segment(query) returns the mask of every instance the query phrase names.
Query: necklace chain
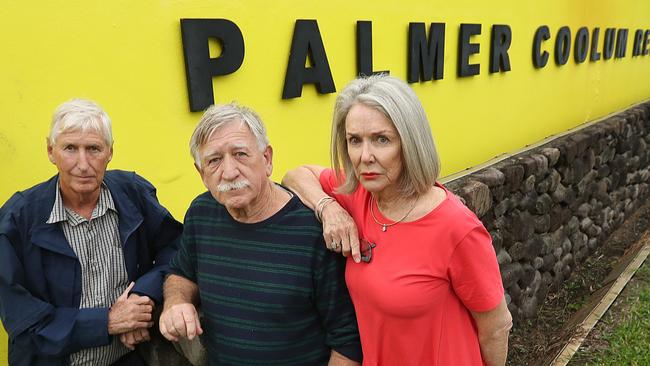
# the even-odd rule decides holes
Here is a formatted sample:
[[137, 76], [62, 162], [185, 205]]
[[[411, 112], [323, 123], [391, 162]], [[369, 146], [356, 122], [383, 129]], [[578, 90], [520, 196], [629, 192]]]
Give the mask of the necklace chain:
[[[378, 225], [382, 226], [382, 232], [386, 232], [388, 227], [393, 226], [403, 221], [414, 209], [416, 205], [417, 201], [417, 198], [414, 202], [413, 205], [403, 217], [398, 220], [391, 223], [382, 223], [376, 218], [373, 207], [374, 196], [373, 198], [372, 194], [369, 202], [370, 208], [370, 212], [373, 219]], [[377, 201], [377, 205], [379, 209], [378, 203]]]

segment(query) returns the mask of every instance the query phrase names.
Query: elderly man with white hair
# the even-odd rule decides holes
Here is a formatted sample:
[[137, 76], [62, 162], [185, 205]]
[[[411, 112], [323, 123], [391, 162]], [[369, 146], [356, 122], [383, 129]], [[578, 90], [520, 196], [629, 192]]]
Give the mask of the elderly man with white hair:
[[[174, 342], [183, 337], [191, 339], [201, 334], [210, 365], [357, 365], [361, 358], [360, 342], [353, 308], [343, 277], [345, 264], [342, 258], [326, 250], [323, 240], [321, 227], [310, 210], [292, 192], [271, 180], [273, 152], [260, 119], [252, 110], [235, 104], [209, 107], [191, 137], [190, 148], [196, 167], [208, 191], [198, 196], [192, 203], [186, 215], [181, 247], [170, 263], [171, 272], [164, 285], [164, 309], [160, 319], [161, 334]], [[200, 322], [195, 306], [200, 302], [204, 318]]]
[[153, 325], [152, 311], [155, 304], [162, 302], [162, 285], [169, 261], [176, 251], [183, 228], [157, 200], [154, 186], [133, 172], [106, 170], [113, 153], [113, 141], [109, 116], [97, 105], [87, 100], [75, 99], [61, 105], [54, 113], [47, 145], [49, 159], [58, 168], [58, 174], [47, 181], [12, 196], [0, 209], [0, 316], [9, 336], [9, 364], [18, 366], [95, 365], [140, 365], [145, 363], [136, 352], [131, 352], [136, 344], [149, 339], [148, 328]]

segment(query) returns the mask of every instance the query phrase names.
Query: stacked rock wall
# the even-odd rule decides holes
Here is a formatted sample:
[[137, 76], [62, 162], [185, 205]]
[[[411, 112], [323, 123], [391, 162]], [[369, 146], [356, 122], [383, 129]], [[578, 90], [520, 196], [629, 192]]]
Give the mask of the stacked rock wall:
[[516, 319], [533, 317], [551, 289], [561, 286], [577, 264], [583, 261], [605, 242], [611, 232], [622, 224], [648, 196], [650, 179], [650, 153], [647, 148], [650, 143], [650, 102], [646, 102], [573, 133], [563, 136], [543, 145], [451, 182], [446, 185], [464, 200], [467, 206], [475, 212], [490, 232], [500, 266], [509, 309]]

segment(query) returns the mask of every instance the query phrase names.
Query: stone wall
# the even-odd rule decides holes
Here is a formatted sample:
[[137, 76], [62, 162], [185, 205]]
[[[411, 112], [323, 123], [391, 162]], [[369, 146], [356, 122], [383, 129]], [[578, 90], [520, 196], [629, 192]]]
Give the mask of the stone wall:
[[647, 147], [650, 143], [650, 102], [646, 102], [573, 133], [563, 136], [543, 145], [446, 184], [454, 192], [477, 214], [491, 234], [500, 266], [509, 309], [516, 319], [535, 317], [538, 308], [544, 301], [549, 290], [562, 285], [577, 264], [583, 261], [608, 239], [609, 234], [623, 223], [648, 196], [650, 179], [650, 154]]

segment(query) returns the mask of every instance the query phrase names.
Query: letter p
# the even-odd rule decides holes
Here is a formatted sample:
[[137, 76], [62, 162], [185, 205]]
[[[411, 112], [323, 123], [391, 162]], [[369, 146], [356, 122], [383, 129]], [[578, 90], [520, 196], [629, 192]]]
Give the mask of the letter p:
[[[230, 74], [238, 70], [244, 60], [244, 42], [242, 32], [235, 23], [226, 19], [181, 19], [181, 30], [185, 63], [187, 84], [191, 111], [202, 111], [214, 103], [214, 95], [211, 77]], [[208, 38], [215, 38], [220, 42], [222, 50], [221, 55], [216, 58], [210, 58]]]

